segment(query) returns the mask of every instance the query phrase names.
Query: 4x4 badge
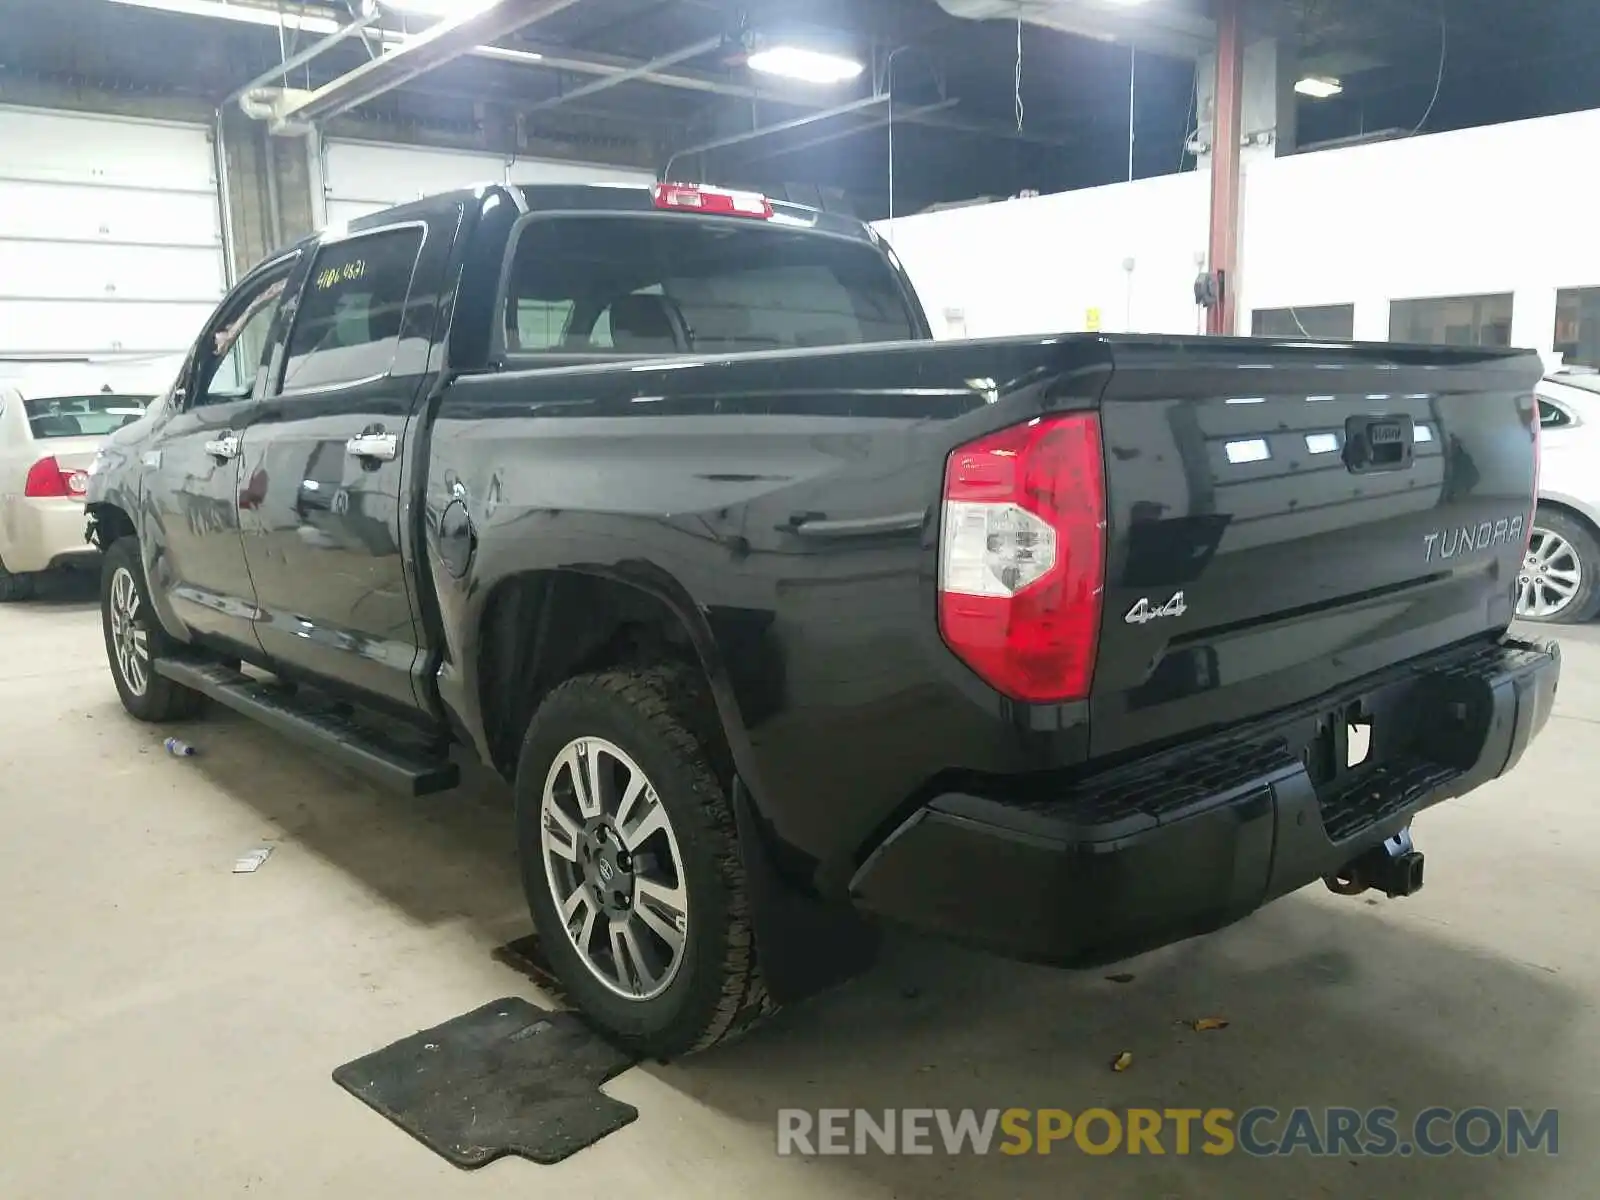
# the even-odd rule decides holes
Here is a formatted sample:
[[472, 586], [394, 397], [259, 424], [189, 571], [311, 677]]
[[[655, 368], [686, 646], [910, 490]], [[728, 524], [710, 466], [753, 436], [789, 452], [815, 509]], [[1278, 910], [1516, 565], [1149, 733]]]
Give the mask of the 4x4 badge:
[[1180, 617], [1188, 611], [1184, 592], [1179, 591], [1164, 605], [1153, 605], [1149, 598], [1141, 598], [1127, 613], [1124, 619], [1126, 623], [1134, 625], [1143, 625], [1155, 620]]

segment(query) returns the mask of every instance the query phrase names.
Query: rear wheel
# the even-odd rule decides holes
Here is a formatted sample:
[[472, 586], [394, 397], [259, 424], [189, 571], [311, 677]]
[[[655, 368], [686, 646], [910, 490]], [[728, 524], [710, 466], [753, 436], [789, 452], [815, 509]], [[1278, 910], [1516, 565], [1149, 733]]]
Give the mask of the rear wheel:
[[172, 651], [174, 645], [155, 618], [148, 601], [148, 592], [135, 538], [125, 537], [112, 544], [104, 559], [101, 586], [102, 623], [109, 664], [123, 706], [132, 716], [147, 722], [161, 722], [195, 716], [203, 705], [203, 696], [157, 674], [153, 666], [161, 656]]
[[4, 564], [0, 562], [0, 602], [13, 602], [22, 601], [32, 598], [35, 593], [35, 576], [28, 574], [13, 574], [5, 568]]
[[583, 675], [560, 686], [540, 705], [525, 740], [516, 780], [519, 847], [526, 894], [545, 950], [570, 999], [599, 1027], [640, 1054], [665, 1058], [701, 1049], [743, 1032], [772, 1010], [759, 970], [731, 804], [715, 770], [696, 677], [673, 667]]
[[1591, 620], [1600, 609], [1600, 542], [1585, 523], [1559, 510], [1542, 508], [1535, 515], [1532, 534], [1518, 580], [1517, 615], [1524, 620], [1556, 624], [1576, 624]]

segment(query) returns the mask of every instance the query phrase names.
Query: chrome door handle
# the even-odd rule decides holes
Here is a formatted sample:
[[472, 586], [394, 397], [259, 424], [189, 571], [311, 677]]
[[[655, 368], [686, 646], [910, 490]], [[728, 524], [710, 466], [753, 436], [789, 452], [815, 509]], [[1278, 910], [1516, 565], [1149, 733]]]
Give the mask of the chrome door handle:
[[356, 458], [375, 461], [393, 461], [397, 455], [397, 437], [394, 433], [364, 432], [348, 440], [346, 444], [347, 454]]
[[204, 446], [205, 452], [212, 457], [222, 460], [230, 460], [238, 456], [240, 452], [240, 438], [232, 433], [221, 438], [207, 441]]

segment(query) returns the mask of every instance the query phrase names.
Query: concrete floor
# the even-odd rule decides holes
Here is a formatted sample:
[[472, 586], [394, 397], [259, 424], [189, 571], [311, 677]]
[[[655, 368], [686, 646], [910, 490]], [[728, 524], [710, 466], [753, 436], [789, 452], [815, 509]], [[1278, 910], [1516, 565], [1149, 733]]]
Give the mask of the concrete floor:
[[[1418, 823], [1430, 881], [1418, 898], [1373, 904], [1308, 888], [1225, 933], [1130, 963], [1132, 984], [1021, 966], [899, 936], [869, 978], [794, 1010], [745, 1042], [677, 1066], [632, 1069], [607, 1089], [641, 1109], [639, 1121], [556, 1168], [507, 1159], [472, 1174], [455, 1170], [333, 1085], [335, 1065], [505, 994], [538, 995], [490, 951], [527, 931], [504, 797], [488, 785], [418, 802], [381, 794], [243, 721], [217, 714], [185, 731], [204, 757], [178, 761], [161, 753], [162, 732], [123, 717], [105, 667], [92, 600], [69, 595], [0, 611], [0, 780], [10, 823], [0, 843], [0, 1141], [0, 1196], [16, 1199], [251, 1195], [293, 1197], [689, 1196], [933, 1198], [976, 1195], [1129, 1197], [1564, 1197], [1587, 1193], [1600, 1153], [1587, 1135], [1600, 1118], [1600, 959], [1593, 927], [1600, 912], [1600, 822], [1592, 798], [1600, 762], [1600, 630], [1566, 638], [1567, 673], [1554, 722], [1515, 776]], [[776, 1158], [774, 1122], [778, 1107], [1090, 1107], [1393, 1106], [1410, 1115], [1430, 1105], [1561, 1108], [1560, 1158], [1332, 1160], [1123, 1156]], [[234, 857], [261, 843], [277, 849], [257, 875], [231, 875]], [[1230, 1029], [1199, 1035], [1179, 1024], [1198, 1015], [1226, 1015]], [[1133, 1069], [1113, 1075], [1107, 1060], [1131, 1050]]]

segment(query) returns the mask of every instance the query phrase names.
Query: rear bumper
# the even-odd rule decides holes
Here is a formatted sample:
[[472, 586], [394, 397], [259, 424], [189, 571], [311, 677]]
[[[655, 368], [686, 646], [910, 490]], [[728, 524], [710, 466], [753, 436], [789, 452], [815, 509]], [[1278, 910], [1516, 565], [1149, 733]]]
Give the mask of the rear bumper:
[[[857, 905], [881, 916], [1015, 957], [1063, 965], [1101, 964], [1225, 926], [1270, 901], [1335, 872], [1405, 827], [1420, 812], [1510, 771], [1548, 719], [1559, 679], [1560, 648], [1507, 640], [1413, 661], [1303, 708], [1083, 779], [1067, 782], [997, 781], [939, 795], [904, 821], [865, 861], [850, 884]], [[1332, 770], [1328, 739], [1356, 716], [1371, 723], [1371, 752], [1364, 765], [1352, 770]]]
[[16, 575], [90, 562], [97, 558], [99, 552], [86, 542], [84, 502], [80, 499], [13, 497], [7, 501], [4, 510], [4, 536], [0, 553], [8, 570]]

